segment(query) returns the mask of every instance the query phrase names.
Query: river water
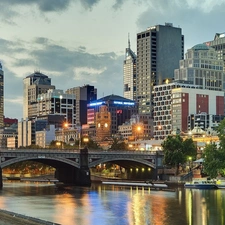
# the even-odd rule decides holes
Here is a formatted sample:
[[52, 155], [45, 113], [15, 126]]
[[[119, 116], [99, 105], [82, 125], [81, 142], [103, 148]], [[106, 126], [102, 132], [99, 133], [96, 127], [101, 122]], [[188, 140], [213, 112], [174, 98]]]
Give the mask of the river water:
[[225, 225], [225, 189], [211, 190], [178, 189], [169, 191], [156, 191], [148, 189], [110, 186], [106, 186], [98, 184], [93, 184], [91, 188], [70, 187], [64, 188], [58, 188], [51, 184], [44, 183], [18, 182], [12, 182], [6, 181], [0, 193], [0, 209], [2, 209], [45, 220], [50, 221], [64, 225]]

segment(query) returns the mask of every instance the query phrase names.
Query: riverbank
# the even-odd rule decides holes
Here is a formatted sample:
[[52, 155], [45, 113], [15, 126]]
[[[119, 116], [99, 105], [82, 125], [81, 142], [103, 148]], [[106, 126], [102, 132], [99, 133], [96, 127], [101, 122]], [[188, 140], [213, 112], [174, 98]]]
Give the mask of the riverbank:
[[3, 225], [61, 225], [56, 223], [46, 221], [40, 219], [34, 218], [19, 214], [0, 209], [0, 224]]

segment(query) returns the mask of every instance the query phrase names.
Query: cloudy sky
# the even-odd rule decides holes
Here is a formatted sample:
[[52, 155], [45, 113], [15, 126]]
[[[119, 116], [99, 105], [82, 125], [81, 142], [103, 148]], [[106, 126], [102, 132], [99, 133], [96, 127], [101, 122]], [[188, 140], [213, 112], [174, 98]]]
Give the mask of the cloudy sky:
[[5, 117], [22, 119], [23, 78], [37, 70], [49, 76], [57, 89], [65, 90], [72, 87], [82, 86], [86, 84], [94, 85], [98, 90], [98, 98], [111, 94], [123, 95], [123, 62], [129, 32], [131, 41], [131, 47], [136, 53], [136, 34], [151, 26], [168, 22], [172, 23], [176, 27], [181, 27], [185, 38], [185, 50], [196, 44], [214, 39], [215, 33], [225, 32], [224, 19], [225, 21], [225, 0], [119, 0], [0, 0], [0, 60], [3, 66], [5, 77]]

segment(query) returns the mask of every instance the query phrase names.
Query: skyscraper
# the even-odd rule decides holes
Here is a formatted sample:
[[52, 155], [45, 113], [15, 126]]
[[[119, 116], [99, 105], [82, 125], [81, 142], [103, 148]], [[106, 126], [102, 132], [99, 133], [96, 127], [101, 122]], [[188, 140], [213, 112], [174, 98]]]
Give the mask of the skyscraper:
[[131, 50], [130, 45], [130, 40], [128, 37], [128, 48], [126, 48], [126, 53], [124, 62], [123, 67], [123, 84], [124, 82], [123, 96], [128, 99], [132, 100], [136, 100], [136, 60], [137, 58], [135, 53]]
[[214, 90], [219, 91], [225, 91], [224, 82], [225, 82], [223, 68], [224, 64], [222, 58], [218, 59], [218, 55], [215, 49], [205, 44], [198, 44], [189, 49], [188, 49], [184, 60], [180, 60], [180, 65], [179, 69], [175, 69], [174, 74], [174, 80], [182, 80], [189, 81], [195, 85], [200, 85], [204, 89]]
[[55, 89], [55, 86], [51, 85], [51, 78], [48, 78], [48, 76], [43, 74], [38, 71], [35, 71], [34, 73], [30, 75], [23, 79], [23, 119], [26, 120], [27, 118], [31, 118], [36, 117], [37, 111], [37, 100], [38, 94], [47, 93], [48, 90], [51, 89]]
[[0, 128], [3, 128], [4, 126], [4, 73], [3, 71], [1, 61], [0, 64]]
[[214, 39], [214, 40], [206, 42], [204, 43], [208, 46], [212, 47], [216, 50], [218, 59], [223, 60], [224, 62], [224, 72], [225, 70], [225, 33], [216, 33]]
[[76, 123], [81, 125], [86, 124], [87, 124], [87, 103], [88, 105], [91, 101], [95, 101], [97, 98], [97, 90], [94, 86], [88, 85], [83, 85], [85, 86], [71, 88], [66, 91], [67, 94], [74, 94], [76, 99], [76, 108], [75, 113], [76, 111]]
[[184, 37], [181, 28], [176, 28], [170, 23], [166, 23], [165, 26], [161, 25], [157, 25], [149, 28], [145, 31], [141, 32], [137, 34], [137, 98], [139, 110], [139, 114], [148, 114], [153, 116], [153, 109], [154, 105], [153, 100], [153, 87], [156, 85], [163, 84], [166, 79], [173, 79], [174, 73], [174, 69], [179, 68], [179, 60], [183, 59], [184, 53]]

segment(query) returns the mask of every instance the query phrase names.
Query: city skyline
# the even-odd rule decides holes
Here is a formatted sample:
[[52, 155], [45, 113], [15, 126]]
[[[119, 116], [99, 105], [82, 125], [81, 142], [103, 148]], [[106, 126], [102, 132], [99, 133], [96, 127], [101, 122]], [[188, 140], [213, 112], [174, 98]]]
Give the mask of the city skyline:
[[123, 62], [127, 45], [127, 37], [130, 33], [131, 49], [136, 52], [136, 34], [147, 29], [148, 27], [167, 22], [172, 23], [176, 27], [180, 27], [184, 36], [185, 51], [197, 44], [213, 40], [215, 33], [223, 33], [225, 29], [220, 24], [225, 5], [224, 1], [206, 1], [200, 5], [194, 1], [183, 1], [181, 5], [178, 1], [146, 1], [142, 0], [138, 1], [100, 1], [95, 0], [77, 1], [70, 0], [60, 1], [54, 1], [54, 5], [48, 1], [25, 0], [20, 2], [2, 0], [0, 4], [1, 9], [0, 22], [1, 33], [0, 40], [0, 58], [4, 73], [5, 116], [8, 117], [21, 119], [23, 110], [22, 102], [23, 96], [23, 78], [38, 70], [50, 77], [55, 88], [64, 90], [86, 84], [94, 85], [98, 90], [98, 98], [111, 94], [123, 95]]

